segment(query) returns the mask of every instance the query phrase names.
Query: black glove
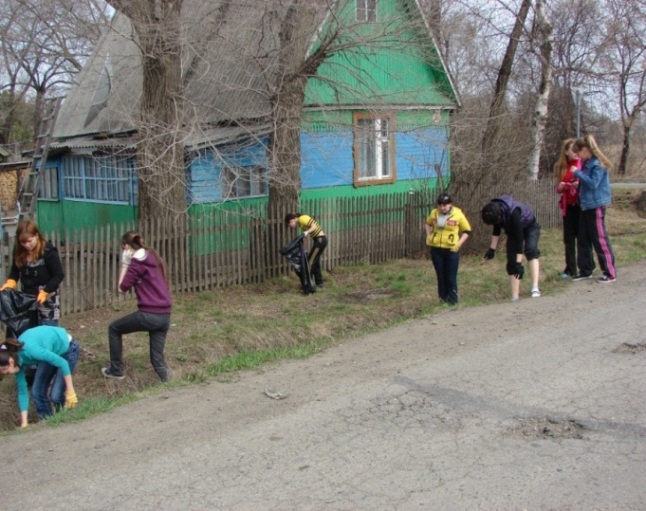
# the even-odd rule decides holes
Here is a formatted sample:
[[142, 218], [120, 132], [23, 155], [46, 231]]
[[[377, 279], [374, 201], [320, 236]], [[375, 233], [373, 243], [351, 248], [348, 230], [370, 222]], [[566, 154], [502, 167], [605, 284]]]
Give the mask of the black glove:
[[494, 258], [496, 253], [495, 249], [491, 248], [489, 248], [485, 254], [484, 257], [485, 260], [490, 260]]
[[520, 280], [521, 280], [524, 274], [524, 268], [522, 264], [522, 263], [515, 262], [513, 263], [509, 262], [507, 265], [507, 271], [508, 275], [513, 276]]

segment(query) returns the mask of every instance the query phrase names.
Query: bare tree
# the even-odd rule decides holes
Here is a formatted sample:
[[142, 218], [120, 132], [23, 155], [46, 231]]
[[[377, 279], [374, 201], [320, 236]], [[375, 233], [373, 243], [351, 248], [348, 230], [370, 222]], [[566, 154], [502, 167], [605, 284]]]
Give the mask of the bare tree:
[[315, 52], [307, 56], [307, 36], [312, 23], [316, 23], [316, 10], [304, 18], [302, 6], [297, 1], [288, 6], [279, 30], [278, 61], [276, 72], [268, 85], [275, 114], [275, 123], [270, 143], [270, 186], [269, 199], [270, 205], [285, 203], [295, 212], [301, 188], [300, 168], [301, 164], [300, 135], [301, 129], [301, 119], [306, 87], [308, 78], [314, 75], [318, 67], [328, 56], [329, 46], [333, 37], [324, 41]]
[[617, 98], [623, 133], [623, 139], [620, 158], [617, 170], [619, 174], [625, 174], [630, 153], [631, 137], [631, 131], [634, 123], [646, 106], [646, 43], [644, 37], [646, 29], [646, 4], [642, 1], [628, 2], [621, 0], [607, 0], [606, 7], [610, 15], [606, 25], [606, 34], [608, 46], [608, 51], [605, 63], [616, 84]]
[[595, 3], [585, 0], [558, 0], [544, 4], [553, 27], [552, 82], [548, 108], [548, 121], [541, 154], [541, 171], [543, 175], [551, 175], [563, 140], [576, 135], [579, 121], [587, 121], [591, 116], [576, 115], [588, 111], [588, 92], [594, 89], [598, 81], [597, 69], [601, 53], [599, 50], [602, 37], [598, 29], [598, 21], [601, 16]]
[[0, 15], [0, 37], [2, 37], [2, 64], [3, 72], [2, 91], [3, 99], [0, 129], [0, 144], [18, 142], [14, 136], [14, 125], [19, 107], [24, 103], [24, 99], [29, 89], [29, 85], [22, 68], [22, 62], [28, 58], [31, 52], [31, 45], [24, 42], [24, 37], [16, 21], [20, 15], [20, 11], [9, 2], [3, 1], [3, 8]]
[[[632, 162], [624, 149], [642, 138], [634, 134], [635, 123], [644, 117], [643, 105], [640, 99], [643, 66], [639, 61], [644, 41], [642, 23], [646, 3], [642, 0], [609, 0], [605, 2], [590, 0], [543, 0], [543, 8], [553, 27], [552, 46], [552, 75], [549, 85], [544, 79], [543, 68], [538, 67], [545, 59], [536, 57], [533, 33], [522, 28], [519, 38], [512, 38], [511, 44], [517, 44], [512, 66], [503, 66], [509, 74], [492, 73], [503, 59], [499, 46], [502, 41], [510, 41], [510, 20], [518, 23], [522, 0], [500, 0], [489, 2], [473, 0], [442, 0], [428, 4], [438, 21], [434, 26], [439, 35], [443, 52], [461, 93], [463, 107], [452, 119], [452, 168], [454, 181], [468, 185], [500, 172], [509, 174], [522, 167], [531, 158], [533, 169], [540, 149], [540, 175], [550, 175], [563, 138], [590, 131], [600, 136], [613, 155], [618, 133], [628, 144], [620, 140], [616, 151], [620, 169]], [[537, 104], [539, 82], [551, 86], [546, 114], [547, 123], [542, 144], [538, 148], [528, 122]], [[485, 102], [492, 106], [491, 96], [498, 96], [501, 83], [506, 83], [506, 92], [498, 115], [489, 115]], [[479, 144], [493, 140], [486, 156]], [[487, 131], [498, 135], [481, 137]], [[641, 163], [634, 157], [632, 168]], [[488, 159], [480, 165], [481, 158]]]
[[34, 139], [36, 135], [40, 118], [42, 99], [48, 94], [61, 94], [69, 87], [107, 22], [110, 14], [106, 9], [106, 3], [100, 0], [0, 0], [2, 7], [0, 18], [0, 37], [2, 41], [2, 55], [4, 67], [3, 80], [3, 90], [9, 95], [3, 119], [2, 139], [6, 142], [12, 139], [14, 112], [19, 105], [29, 98], [35, 102]]
[[538, 180], [540, 157], [544, 139], [544, 134], [548, 118], [548, 101], [551, 88], [552, 66], [552, 26], [545, 13], [543, 0], [536, 0], [536, 14], [534, 34], [533, 38], [539, 41], [540, 48], [538, 54], [541, 67], [540, 82], [534, 112], [532, 119], [533, 142], [528, 163], [529, 178], [533, 180]]
[[183, 0], [109, 0], [110, 5], [122, 12], [131, 20], [137, 35], [137, 42], [141, 50], [143, 74], [143, 87], [140, 114], [138, 156], [139, 180], [138, 194], [139, 206], [138, 213], [140, 218], [158, 217], [167, 219], [166, 225], [170, 227], [177, 221], [181, 221], [186, 208], [184, 150], [181, 140], [184, 116], [184, 91], [182, 73], [181, 13]]
[[487, 126], [484, 133], [482, 141], [482, 160], [485, 167], [492, 161], [493, 153], [492, 149], [494, 146], [498, 129], [500, 125], [499, 118], [502, 114], [508, 85], [511, 77], [513, 63], [516, 52], [532, 2], [529, 0], [523, 0], [515, 20], [514, 26], [508, 40], [507, 49], [504, 57], [500, 66], [491, 104]]

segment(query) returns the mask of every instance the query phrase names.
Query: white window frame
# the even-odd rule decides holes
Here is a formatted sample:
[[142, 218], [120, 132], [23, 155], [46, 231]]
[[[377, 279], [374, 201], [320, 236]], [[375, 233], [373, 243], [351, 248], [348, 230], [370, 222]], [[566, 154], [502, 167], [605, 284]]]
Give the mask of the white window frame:
[[59, 197], [58, 167], [47, 167], [39, 170], [38, 183], [38, 199], [57, 201]]
[[356, 18], [358, 22], [367, 23], [371, 23], [376, 22], [377, 16], [377, 0], [356, 0]]
[[248, 167], [226, 167], [221, 170], [222, 193], [223, 199], [236, 199], [256, 197], [268, 196], [267, 170], [264, 166], [252, 166]]
[[354, 113], [354, 157], [355, 161], [354, 180], [355, 186], [383, 183], [393, 183], [396, 179], [395, 161], [394, 126], [394, 122], [391, 116], [374, 114]]

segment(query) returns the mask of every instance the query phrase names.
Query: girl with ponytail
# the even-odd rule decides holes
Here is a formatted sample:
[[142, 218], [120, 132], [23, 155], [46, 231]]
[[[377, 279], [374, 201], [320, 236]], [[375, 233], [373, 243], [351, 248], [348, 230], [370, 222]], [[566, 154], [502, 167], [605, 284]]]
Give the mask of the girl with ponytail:
[[123, 335], [135, 332], [146, 331], [149, 335], [150, 362], [162, 382], [169, 381], [169, 369], [164, 357], [164, 350], [167, 333], [169, 329], [172, 301], [168, 281], [166, 264], [156, 251], [145, 244], [141, 235], [134, 231], [128, 231], [121, 237], [122, 253], [118, 287], [120, 292], [125, 293], [134, 288], [137, 300], [138, 310], [111, 323], [108, 330], [110, 358], [110, 366], [102, 368], [103, 376], [110, 379], [121, 380], [125, 378], [122, 354], [123, 350]]
[[605, 225], [605, 217], [606, 207], [612, 203], [612, 197], [609, 178], [611, 162], [601, 151], [592, 135], [588, 135], [576, 141], [572, 150], [583, 160], [583, 168], [573, 173], [575, 178], [579, 179], [579, 198], [581, 209], [580, 224], [577, 249], [578, 253], [578, 265], [580, 272], [572, 281], [577, 281], [590, 278], [595, 267], [590, 244], [594, 249], [603, 274], [597, 281], [601, 283], [611, 283], [616, 281], [617, 274], [615, 264], [615, 258]]

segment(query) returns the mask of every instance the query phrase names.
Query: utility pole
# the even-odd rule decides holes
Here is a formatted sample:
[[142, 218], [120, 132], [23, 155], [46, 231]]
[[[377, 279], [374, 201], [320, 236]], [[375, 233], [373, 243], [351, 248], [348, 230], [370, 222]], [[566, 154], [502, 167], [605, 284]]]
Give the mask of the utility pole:
[[580, 107], [582, 92], [578, 87], [574, 89], [575, 94], [576, 114], [576, 139], [580, 138], [580, 133], [581, 113], [581, 105]]

